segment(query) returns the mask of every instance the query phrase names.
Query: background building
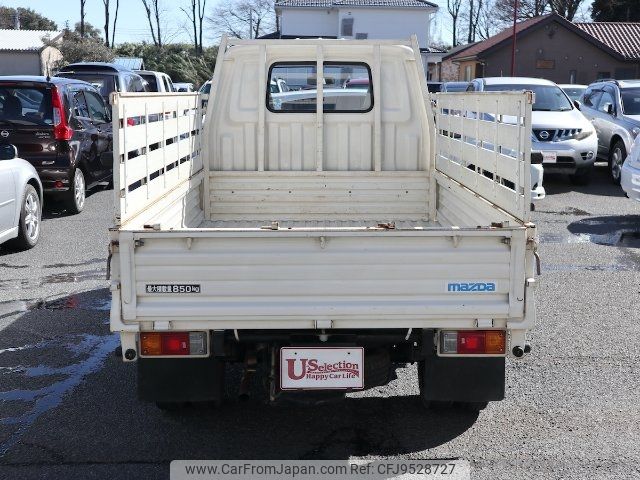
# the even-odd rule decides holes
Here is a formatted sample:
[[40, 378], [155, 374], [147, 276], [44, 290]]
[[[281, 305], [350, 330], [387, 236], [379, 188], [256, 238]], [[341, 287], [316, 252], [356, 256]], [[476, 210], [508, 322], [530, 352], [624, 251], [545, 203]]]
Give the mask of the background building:
[[315, 38], [319, 37], [355, 39], [407, 39], [413, 34], [417, 35], [419, 46], [421, 50], [425, 72], [429, 78], [438, 75], [439, 69], [432, 65], [429, 76], [429, 63], [439, 63], [441, 56], [429, 49], [431, 17], [437, 12], [438, 6], [425, 0], [276, 0], [275, 9], [280, 30], [268, 36], [272, 38]]
[[[640, 23], [626, 22], [573, 23], [556, 14], [548, 14], [517, 23], [515, 75], [548, 79], [558, 83], [573, 83], [588, 84], [600, 78], [615, 78], [619, 79], [638, 78], [640, 74]], [[508, 28], [493, 37], [464, 48], [451, 50], [443, 59], [445, 63], [449, 61], [458, 65], [458, 80], [470, 80], [478, 77], [511, 76], [512, 29]]]
[[55, 63], [63, 57], [57, 48], [45, 45], [43, 38], [47, 38], [55, 42], [62, 39], [63, 32], [59, 31], [0, 29], [0, 75], [49, 75], [53, 73], [52, 69]]

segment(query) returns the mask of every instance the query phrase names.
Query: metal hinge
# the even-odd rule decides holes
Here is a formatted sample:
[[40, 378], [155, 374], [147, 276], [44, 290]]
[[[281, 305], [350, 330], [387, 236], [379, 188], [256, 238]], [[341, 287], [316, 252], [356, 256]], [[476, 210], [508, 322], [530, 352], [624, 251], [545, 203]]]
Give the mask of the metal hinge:
[[145, 243], [144, 240], [140, 239], [136, 239], [138, 240], [134, 240], [134, 248], [141, 247], [139, 246], [144, 246]]
[[260, 227], [261, 229], [272, 230], [278, 230], [279, 228], [279, 222], [277, 221], [272, 221], [270, 225], [264, 225]]

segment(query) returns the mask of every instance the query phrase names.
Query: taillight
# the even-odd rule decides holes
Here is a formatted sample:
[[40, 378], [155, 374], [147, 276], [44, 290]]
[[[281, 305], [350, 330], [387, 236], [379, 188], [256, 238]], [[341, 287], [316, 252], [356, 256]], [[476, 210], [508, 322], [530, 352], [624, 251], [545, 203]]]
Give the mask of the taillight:
[[140, 335], [140, 352], [141, 356], [202, 356], [207, 355], [207, 332], [142, 332]]
[[459, 330], [457, 331], [444, 331], [440, 332], [440, 353], [443, 354], [504, 354], [506, 350], [506, 332], [503, 330]]
[[53, 111], [54, 133], [54, 138], [57, 140], [70, 140], [73, 135], [73, 131], [68, 125], [61, 95], [57, 87], [52, 87], [52, 105]]

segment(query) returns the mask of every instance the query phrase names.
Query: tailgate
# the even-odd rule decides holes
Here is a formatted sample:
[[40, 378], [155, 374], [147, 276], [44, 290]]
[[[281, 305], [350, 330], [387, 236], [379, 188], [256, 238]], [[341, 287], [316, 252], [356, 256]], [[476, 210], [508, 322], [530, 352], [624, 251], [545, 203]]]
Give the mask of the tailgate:
[[456, 325], [480, 318], [506, 319], [523, 316], [525, 228], [492, 229], [352, 232], [348, 231], [304, 231], [212, 232], [200, 231], [120, 233], [119, 258], [115, 259], [120, 268], [122, 317], [126, 321], [171, 322], [171, 328], [316, 328], [320, 321], [335, 328], [410, 327]]

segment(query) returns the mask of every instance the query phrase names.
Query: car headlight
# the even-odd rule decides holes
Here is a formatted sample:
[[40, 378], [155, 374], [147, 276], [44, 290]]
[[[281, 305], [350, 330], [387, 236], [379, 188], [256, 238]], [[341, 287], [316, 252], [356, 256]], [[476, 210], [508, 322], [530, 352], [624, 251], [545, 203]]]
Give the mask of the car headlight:
[[631, 129], [631, 133], [633, 138], [636, 138], [640, 132], [640, 127], [635, 127]]
[[568, 138], [571, 139], [582, 140], [589, 137], [596, 132], [594, 131], [596, 130], [586, 129], [573, 135]]

